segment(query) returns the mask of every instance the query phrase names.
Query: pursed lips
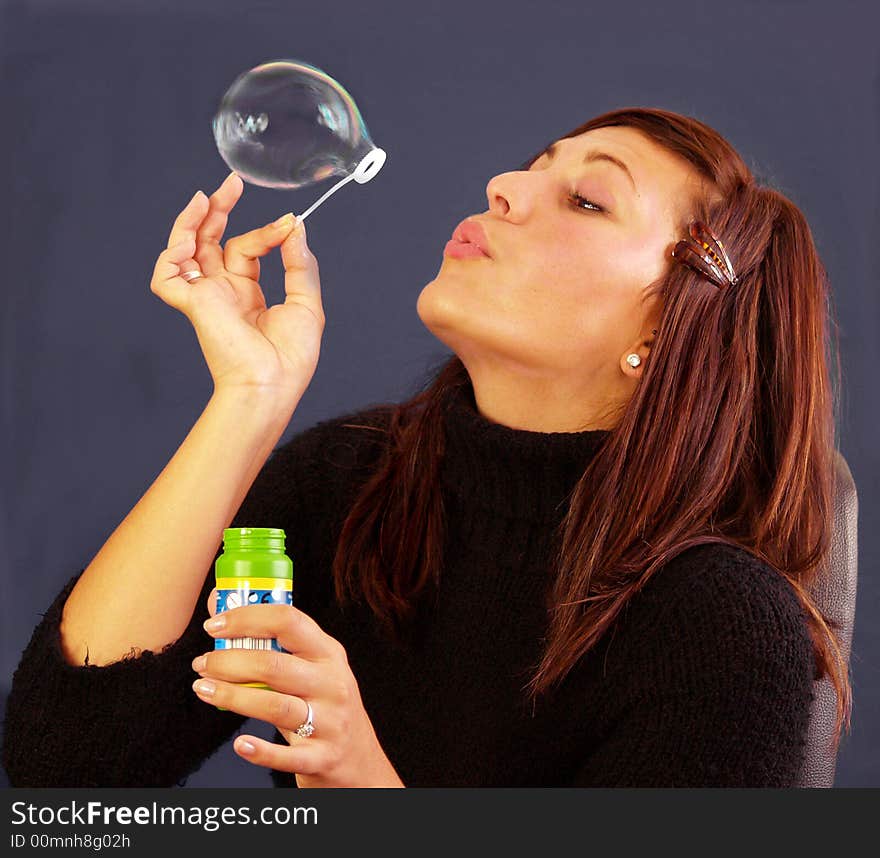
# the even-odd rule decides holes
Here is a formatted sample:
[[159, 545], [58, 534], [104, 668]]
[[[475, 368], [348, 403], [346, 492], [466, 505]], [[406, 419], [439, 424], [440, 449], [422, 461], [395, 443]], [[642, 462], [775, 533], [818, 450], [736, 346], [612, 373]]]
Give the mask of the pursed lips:
[[472, 244], [479, 248], [487, 257], [493, 258], [484, 229], [475, 221], [470, 220], [465, 220], [458, 225], [453, 233], [452, 238], [455, 241], [464, 242]]

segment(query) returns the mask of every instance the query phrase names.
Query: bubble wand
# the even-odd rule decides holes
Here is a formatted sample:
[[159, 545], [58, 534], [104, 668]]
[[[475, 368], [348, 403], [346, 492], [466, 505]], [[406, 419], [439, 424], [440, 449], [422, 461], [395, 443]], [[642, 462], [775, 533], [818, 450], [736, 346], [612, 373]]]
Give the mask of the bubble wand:
[[262, 64], [240, 75], [226, 91], [212, 124], [216, 146], [227, 165], [248, 183], [278, 189], [298, 189], [337, 175], [344, 176], [297, 218], [301, 222], [348, 181], [365, 184], [378, 173], [387, 158], [386, 151], [375, 146], [353, 98], [341, 84], [314, 65], [298, 60], [277, 60]]

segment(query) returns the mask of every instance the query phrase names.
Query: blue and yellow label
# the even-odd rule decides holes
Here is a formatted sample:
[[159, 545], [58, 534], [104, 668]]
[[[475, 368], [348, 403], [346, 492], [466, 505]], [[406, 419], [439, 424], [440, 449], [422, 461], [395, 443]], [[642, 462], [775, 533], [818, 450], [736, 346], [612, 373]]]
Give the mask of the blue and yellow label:
[[[251, 579], [217, 579], [217, 595], [216, 612], [219, 613], [243, 606], [257, 604], [279, 604], [292, 605], [292, 581], [283, 579], [271, 578], [255, 578]], [[230, 649], [245, 649], [285, 651], [274, 638], [268, 639], [247, 637], [243, 638], [225, 639], [221, 638], [215, 639], [215, 650]]]

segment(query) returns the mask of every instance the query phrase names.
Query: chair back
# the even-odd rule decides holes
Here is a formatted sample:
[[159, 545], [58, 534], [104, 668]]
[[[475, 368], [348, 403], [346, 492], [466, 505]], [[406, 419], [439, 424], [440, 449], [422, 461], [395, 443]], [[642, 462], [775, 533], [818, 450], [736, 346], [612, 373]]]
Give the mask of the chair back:
[[[848, 465], [841, 453], [836, 450], [836, 477], [832, 542], [827, 564], [817, 577], [810, 591], [815, 604], [835, 625], [848, 667], [854, 623], [858, 567], [857, 546], [858, 499], [856, 488]], [[815, 682], [804, 762], [797, 786], [831, 788], [834, 782], [837, 754], [832, 745], [835, 726], [837, 697], [834, 687], [827, 677]]]

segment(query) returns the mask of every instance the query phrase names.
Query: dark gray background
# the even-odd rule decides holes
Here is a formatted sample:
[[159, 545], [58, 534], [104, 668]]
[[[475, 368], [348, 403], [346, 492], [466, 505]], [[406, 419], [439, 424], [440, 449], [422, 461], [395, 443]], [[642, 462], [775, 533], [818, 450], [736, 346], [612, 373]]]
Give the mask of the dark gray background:
[[[2, 574], [0, 578], [0, 697], [5, 698], [12, 672], [39, 616], [69, 576], [88, 562], [172, 456], [210, 397], [211, 381], [190, 323], [149, 291], [150, 275], [173, 219], [199, 187], [210, 194], [229, 171], [214, 146], [210, 122], [222, 94], [238, 74], [264, 61], [292, 56], [313, 63], [341, 81], [358, 103], [374, 141], [389, 154], [375, 181], [343, 187], [308, 220], [310, 245], [320, 262], [327, 323], [319, 368], [283, 439], [327, 417], [368, 404], [408, 396], [447, 349], [424, 328], [414, 310], [418, 293], [440, 268], [443, 246], [461, 218], [487, 209], [486, 184], [494, 174], [515, 168], [541, 146], [598, 113], [621, 106], [657, 106], [696, 116], [712, 125], [736, 146], [759, 177], [790, 196], [805, 212], [832, 280], [840, 323], [844, 380], [841, 445], [858, 487], [860, 581], [852, 660], [855, 705], [852, 736], [844, 740], [836, 786], [880, 786], [878, 518], [878, 384], [878, 170], [880, 98], [877, 37], [880, 14], [874, 2], [740, 2], [699, 6], [689, 2], [476, 2], [446, 0], [430, 10], [404, 2], [80, 2], [4, 2], [0, 22], [0, 175], [2, 287]], [[292, 193], [247, 186], [226, 235], [244, 232], [290, 210], [302, 211], [333, 184], [333, 179]], [[267, 772], [241, 761], [227, 745], [190, 778], [189, 786], [270, 785]], [[283, 297], [278, 252], [264, 266], [263, 286], [270, 304]]]

